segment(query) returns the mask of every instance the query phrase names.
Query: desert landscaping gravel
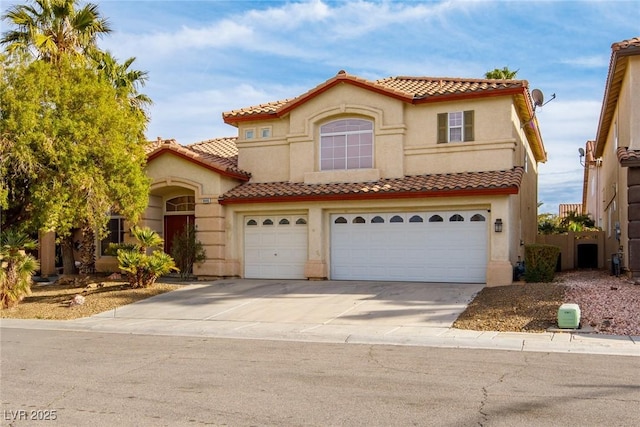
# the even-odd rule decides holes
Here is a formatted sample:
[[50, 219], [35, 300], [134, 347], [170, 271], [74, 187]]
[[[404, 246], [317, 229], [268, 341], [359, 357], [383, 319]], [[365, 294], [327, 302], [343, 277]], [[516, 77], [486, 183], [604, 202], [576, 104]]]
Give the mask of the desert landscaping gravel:
[[594, 332], [618, 335], [640, 336], [640, 284], [622, 276], [616, 277], [601, 271], [586, 272], [582, 271], [564, 273], [561, 277], [560, 283], [567, 288], [564, 298], [565, 302], [578, 304], [580, 308], [583, 327], [589, 326], [594, 328]]

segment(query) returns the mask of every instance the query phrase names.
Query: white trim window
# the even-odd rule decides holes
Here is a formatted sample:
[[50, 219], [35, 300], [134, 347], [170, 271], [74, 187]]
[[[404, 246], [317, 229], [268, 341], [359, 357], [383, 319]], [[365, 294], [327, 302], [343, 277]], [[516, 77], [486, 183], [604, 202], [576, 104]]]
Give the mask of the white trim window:
[[329, 170], [343, 170], [373, 168], [373, 122], [369, 120], [359, 119], [340, 119], [325, 124], [320, 127], [320, 170], [324, 171]]
[[124, 218], [119, 216], [112, 216], [109, 221], [108, 226], [108, 234], [105, 238], [100, 241], [100, 254], [103, 256], [107, 256], [107, 250], [110, 243], [117, 244], [124, 243], [125, 233]]

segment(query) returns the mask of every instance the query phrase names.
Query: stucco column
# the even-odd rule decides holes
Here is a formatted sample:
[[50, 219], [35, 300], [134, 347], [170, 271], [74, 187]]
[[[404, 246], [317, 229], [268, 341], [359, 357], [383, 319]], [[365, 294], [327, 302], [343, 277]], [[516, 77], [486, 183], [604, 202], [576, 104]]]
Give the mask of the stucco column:
[[323, 231], [325, 227], [323, 211], [321, 207], [311, 207], [308, 212], [308, 259], [305, 265], [305, 276], [311, 280], [320, 280], [328, 278], [326, 261], [324, 257], [325, 251], [324, 245], [325, 243], [323, 239], [324, 235]]
[[197, 203], [195, 207], [195, 216], [196, 238], [201, 242], [206, 253], [206, 260], [202, 263], [198, 263], [194, 265], [194, 275], [201, 277], [217, 277], [238, 276], [238, 268], [237, 263], [229, 263], [227, 260], [227, 253], [226, 248], [227, 240], [224, 207], [216, 203]]
[[[491, 221], [489, 229], [489, 255], [490, 259], [487, 266], [486, 281], [486, 286], [502, 286], [512, 284], [513, 274], [513, 267], [509, 259], [509, 242], [513, 241], [512, 237], [517, 231], [518, 225], [516, 221], [512, 221], [508, 213], [509, 212], [508, 199], [492, 202], [491, 215]], [[502, 220], [502, 232], [495, 232], [495, 224], [497, 220]]]

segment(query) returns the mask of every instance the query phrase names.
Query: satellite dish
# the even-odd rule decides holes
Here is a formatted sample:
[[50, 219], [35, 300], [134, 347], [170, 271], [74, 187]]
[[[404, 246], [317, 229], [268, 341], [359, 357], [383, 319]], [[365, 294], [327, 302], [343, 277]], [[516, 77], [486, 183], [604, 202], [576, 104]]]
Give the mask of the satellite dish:
[[533, 100], [535, 108], [543, 105], [544, 101], [544, 96], [541, 90], [537, 89], [533, 89], [531, 93], [531, 96]]
[[578, 150], [580, 155], [580, 157], [584, 157], [585, 153], [584, 149], [580, 147]]

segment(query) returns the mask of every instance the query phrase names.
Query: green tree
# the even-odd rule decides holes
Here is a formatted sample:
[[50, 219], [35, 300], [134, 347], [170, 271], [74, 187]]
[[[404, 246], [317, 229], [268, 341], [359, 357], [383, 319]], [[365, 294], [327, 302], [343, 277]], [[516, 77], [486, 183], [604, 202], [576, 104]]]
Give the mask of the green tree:
[[197, 240], [195, 227], [191, 224], [186, 224], [182, 232], [178, 233], [174, 238], [172, 244], [172, 256], [176, 262], [179, 269], [181, 278], [186, 280], [193, 271], [193, 264], [203, 262], [206, 258], [206, 253], [201, 242]]
[[154, 231], [147, 227], [142, 228], [134, 226], [131, 231], [137, 243], [134, 247], [129, 249], [123, 248], [117, 250], [117, 257], [119, 264], [119, 268], [126, 273], [130, 284], [133, 288], [153, 286], [158, 277], [177, 270], [174, 260], [169, 255], [158, 249], [149, 254], [149, 249], [162, 245], [163, 239]]
[[108, 221], [108, 211], [116, 211], [135, 223], [147, 204], [149, 183], [143, 169], [146, 159], [143, 136], [146, 120], [130, 108], [109, 82], [87, 62], [61, 57], [54, 63], [44, 61], [4, 60], [0, 78], [0, 101], [3, 107], [0, 113], [0, 136], [3, 140], [0, 155], [0, 193], [3, 210], [2, 221], [4, 226], [19, 225], [31, 233], [41, 229], [56, 231], [63, 241], [64, 272], [74, 271], [71, 234], [74, 228], [83, 227], [102, 230]]
[[538, 222], [538, 233], [547, 235], [559, 233], [559, 224], [560, 222], [558, 216], [550, 213], [542, 213], [544, 214], [539, 214], [537, 218]]
[[[151, 100], [145, 95], [138, 93], [138, 88], [146, 83], [147, 73], [129, 69], [134, 60], [132, 57], [123, 64], [118, 64], [113, 57], [100, 51], [97, 46], [97, 38], [109, 33], [111, 29], [106, 19], [101, 16], [97, 6], [93, 4], [79, 5], [78, 0], [34, 0], [22, 5], [13, 6], [1, 18], [14, 28], [2, 34], [0, 44], [4, 45], [6, 52], [25, 61], [36, 60], [56, 64], [63, 68], [58, 74], [57, 78], [65, 78], [64, 70], [71, 60], [83, 63], [88, 67], [99, 71], [101, 75], [115, 90], [115, 96], [121, 101], [126, 101], [134, 115], [138, 115], [140, 120], [132, 120], [132, 128], [139, 132], [139, 139], [144, 139], [144, 126], [140, 126], [140, 121], [148, 124], [148, 115], [144, 108], [151, 104]], [[81, 264], [81, 272], [89, 273], [94, 270], [95, 237], [94, 233], [96, 221], [91, 218], [85, 218], [73, 226], [82, 231], [82, 241], [80, 254]], [[65, 272], [74, 272], [73, 243], [66, 227], [62, 227], [63, 236], [62, 245]], [[0, 170], [16, 157], [14, 150], [21, 145], [2, 134], [4, 146], [0, 156]], [[19, 200], [19, 186], [13, 186], [11, 195], [6, 180], [0, 180], [0, 207], [7, 207], [8, 199]], [[47, 169], [27, 152], [23, 157], [20, 166], [27, 175], [38, 169]], [[23, 203], [23, 212], [17, 212], [14, 205], [12, 214], [20, 213], [17, 217], [9, 218], [9, 223], [25, 219], [30, 204]], [[23, 182], [22, 190], [25, 194], [31, 190], [27, 182]], [[75, 155], [84, 156], [83, 150], [76, 150]], [[134, 156], [133, 162], [138, 162], [138, 157]], [[132, 191], [135, 192], [138, 186], [134, 185]], [[56, 135], [64, 139], [66, 135]], [[11, 157], [6, 153], [13, 153]]]
[[97, 65], [98, 70], [101, 70], [106, 79], [111, 83], [121, 97], [128, 100], [129, 104], [133, 110], [144, 116], [148, 122], [148, 117], [146, 112], [146, 108], [152, 105], [152, 101], [147, 95], [139, 93], [139, 89], [145, 85], [148, 79], [148, 73], [144, 71], [129, 69], [135, 60], [135, 57], [128, 58], [124, 63], [119, 63], [115, 57], [109, 52], [104, 52], [96, 51], [91, 56]]
[[572, 231], [576, 232], [583, 231], [596, 230], [599, 228], [595, 227], [595, 222], [587, 215], [579, 214], [575, 212], [569, 212], [567, 216], [563, 218], [560, 222], [560, 226], [562, 230], [568, 231]]
[[582, 231], [595, 231], [600, 229], [595, 226], [595, 222], [587, 215], [579, 214], [575, 212], [569, 212], [566, 217], [560, 218], [559, 216], [548, 213], [538, 214], [538, 234], [556, 234], [565, 233], [569, 231], [577, 232]]
[[501, 69], [496, 68], [493, 70], [485, 73], [485, 78], [490, 79], [514, 79], [516, 76], [519, 70], [512, 71], [506, 66]]
[[15, 230], [5, 230], [0, 237], [0, 308], [8, 308], [20, 302], [25, 296], [30, 294], [33, 273], [39, 268], [37, 260], [32, 256], [24, 251], [27, 249], [35, 249], [36, 245], [34, 241], [26, 236], [26, 234], [18, 232]]
[[78, 0], [33, 0], [25, 4], [17, 5], [10, 8], [1, 18], [13, 25], [14, 29], [3, 33], [0, 43], [6, 46], [7, 53], [28, 53], [33, 57], [47, 61], [56, 62], [62, 57], [71, 55], [80, 57], [84, 57], [95, 48], [98, 37], [111, 32], [108, 21], [100, 15], [97, 5], [90, 3], [78, 8]]

